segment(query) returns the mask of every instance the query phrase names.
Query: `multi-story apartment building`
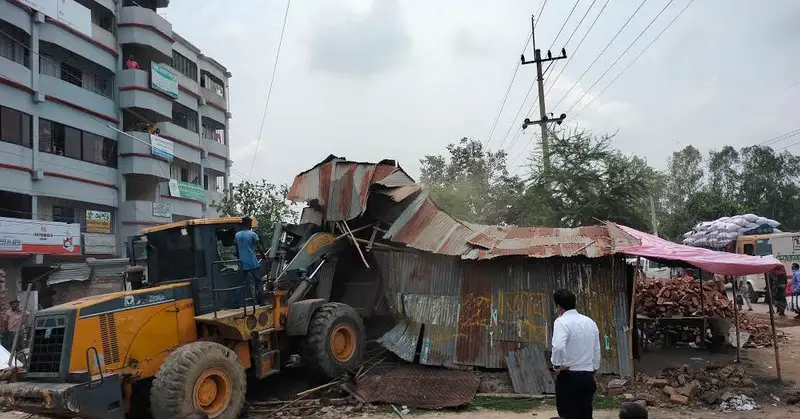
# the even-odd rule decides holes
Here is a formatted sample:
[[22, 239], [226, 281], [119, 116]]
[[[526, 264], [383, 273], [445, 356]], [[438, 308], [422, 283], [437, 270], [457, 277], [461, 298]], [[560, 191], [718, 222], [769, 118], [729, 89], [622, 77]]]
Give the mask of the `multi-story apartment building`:
[[225, 67], [173, 31], [171, 23], [161, 15], [169, 0], [0, 0], [0, 267], [7, 278], [0, 288], [13, 296], [23, 278], [29, 280], [46, 272], [54, 263], [125, 255], [125, 240], [148, 226], [182, 219], [217, 215], [215, 207], [227, 187], [230, 168], [228, 127], [230, 119], [228, 81], [231, 76]]

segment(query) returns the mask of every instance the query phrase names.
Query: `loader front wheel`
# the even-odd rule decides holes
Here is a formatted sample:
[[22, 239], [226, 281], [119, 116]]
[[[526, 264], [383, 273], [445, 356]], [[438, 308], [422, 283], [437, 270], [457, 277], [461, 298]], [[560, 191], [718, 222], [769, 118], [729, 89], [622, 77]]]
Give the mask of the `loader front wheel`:
[[160, 367], [153, 382], [150, 394], [152, 415], [154, 419], [182, 418], [195, 411], [204, 411], [210, 418], [229, 419], [238, 418], [245, 404], [246, 378], [244, 370], [237, 355], [225, 346], [212, 342], [195, 342], [183, 346], [171, 353]]
[[351, 307], [345, 304], [337, 303], [327, 303], [319, 308], [312, 316], [304, 344], [304, 360], [310, 368], [332, 379], [338, 377], [343, 373], [359, 366], [362, 360], [365, 347], [365, 335], [363, 323], [357, 312]]

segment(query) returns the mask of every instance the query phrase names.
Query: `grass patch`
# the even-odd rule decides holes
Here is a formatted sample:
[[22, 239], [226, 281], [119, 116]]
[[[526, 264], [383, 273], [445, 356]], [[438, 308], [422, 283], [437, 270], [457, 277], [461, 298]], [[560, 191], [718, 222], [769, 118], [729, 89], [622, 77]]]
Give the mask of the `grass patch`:
[[[489, 410], [519, 413], [527, 412], [542, 407], [555, 407], [555, 398], [548, 398], [526, 399], [498, 397], [484, 396], [479, 396], [474, 398], [472, 403], [464, 409], [467, 410]], [[593, 403], [594, 409], [601, 410], [618, 410], [623, 402], [615, 397], [604, 397], [599, 395], [595, 395]]]

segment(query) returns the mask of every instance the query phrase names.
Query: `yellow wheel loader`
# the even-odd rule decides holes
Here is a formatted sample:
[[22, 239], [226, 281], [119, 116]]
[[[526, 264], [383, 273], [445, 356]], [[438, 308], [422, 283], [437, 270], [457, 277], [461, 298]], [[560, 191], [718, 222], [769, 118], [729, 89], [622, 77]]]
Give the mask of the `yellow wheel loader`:
[[233, 235], [243, 228], [241, 217], [188, 220], [149, 228], [127, 245], [133, 266], [143, 260], [147, 269], [130, 269], [125, 291], [88, 297], [37, 312], [34, 320], [28, 365], [17, 381], [0, 384], [0, 405], [11, 409], [53, 417], [112, 418], [141, 417], [148, 404], [154, 419], [178, 419], [200, 409], [212, 418], [237, 419], [244, 408], [247, 376], [261, 379], [277, 372], [295, 354], [301, 354], [301, 362], [315, 372], [334, 379], [360, 364], [364, 351], [365, 333], [361, 317], [351, 306], [318, 298], [317, 287], [330, 293], [332, 274], [325, 266], [343, 241], [313, 225], [276, 225], [271, 247], [266, 258], [266, 287], [267, 304], [259, 304], [250, 290], [236, 252]]

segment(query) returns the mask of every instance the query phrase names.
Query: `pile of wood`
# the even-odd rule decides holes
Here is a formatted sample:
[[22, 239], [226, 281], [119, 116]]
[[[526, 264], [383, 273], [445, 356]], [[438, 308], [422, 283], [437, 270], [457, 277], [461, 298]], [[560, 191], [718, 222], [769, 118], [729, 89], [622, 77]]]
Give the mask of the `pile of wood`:
[[[639, 278], [636, 284], [636, 313], [655, 319], [667, 317], [720, 317], [734, 321], [735, 317], [733, 302], [710, 281], [703, 281], [703, 292], [701, 297], [699, 280], [684, 278], [663, 279]], [[771, 325], [739, 312], [740, 329], [751, 334], [749, 345], [760, 346], [772, 346]], [[700, 342], [701, 338], [698, 330], [695, 334], [696, 342]]]

